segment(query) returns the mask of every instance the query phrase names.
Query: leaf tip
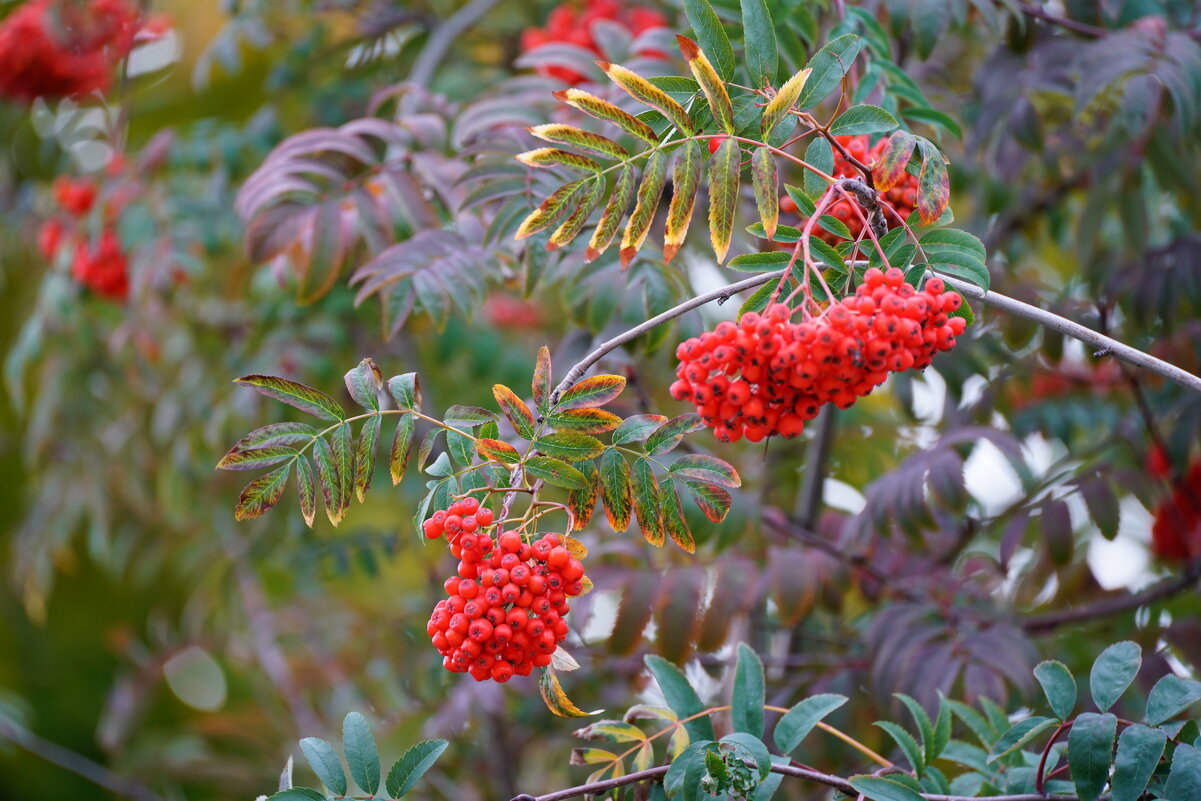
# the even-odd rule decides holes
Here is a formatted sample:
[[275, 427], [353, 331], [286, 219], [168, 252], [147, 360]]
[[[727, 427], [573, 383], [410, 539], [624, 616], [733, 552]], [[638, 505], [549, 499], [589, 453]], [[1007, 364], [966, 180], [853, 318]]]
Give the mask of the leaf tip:
[[697, 58], [699, 54], [699, 48], [695, 42], [688, 37], [683, 35], [677, 35], [676, 38], [682, 54], [686, 60], [691, 61]]

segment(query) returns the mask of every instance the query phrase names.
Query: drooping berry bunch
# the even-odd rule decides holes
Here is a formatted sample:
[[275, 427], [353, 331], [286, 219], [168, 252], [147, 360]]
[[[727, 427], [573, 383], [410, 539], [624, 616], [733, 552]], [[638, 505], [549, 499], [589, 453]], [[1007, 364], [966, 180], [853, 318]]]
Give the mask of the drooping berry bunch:
[[845, 409], [880, 385], [890, 373], [927, 367], [935, 353], [951, 349], [967, 324], [963, 318], [950, 316], [963, 302], [957, 292], [946, 293], [941, 279], [929, 279], [921, 291], [906, 283], [902, 271], [893, 267], [886, 272], [869, 268], [855, 294], [833, 304], [819, 317], [798, 323], [791, 322], [792, 311], [786, 304], [772, 304], [763, 315], [749, 311], [735, 323], [724, 321], [712, 331], [687, 340], [676, 349], [680, 363], [670, 392], [678, 400], [690, 400], [717, 438], [729, 442], [744, 437], [755, 443], [772, 434], [795, 438], [826, 402]]
[[[566, 2], [551, 10], [544, 28], [532, 27], [525, 30], [521, 38], [521, 48], [524, 53], [546, 44], [560, 42], [578, 45], [600, 56], [604, 56], [593, 35], [593, 23], [598, 20], [608, 20], [620, 24], [636, 36], [651, 28], [667, 26], [667, 19], [657, 10], [638, 6], [627, 7], [617, 0], [587, 0], [581, 6]], [[570, 85], [577, 85], [586, 81], [587, 77], [566, 67], [554, 65], [540, 65], [537, 69], [539, 73], [559, 79]], [[669, 60], [669, 55], [655, 50], [643, 50], [636, 54], [641, 56]]]
[[1201, 461], [1194, 464], [1180, 481], [1174, 484], [1172, 494], [1157, 507], [1152, 529], [1152, 551], [1160, 558], [1170, 562], [1187, 562], [1201, 557]]
[[31, 0], [17, 9], [0, 23], [0, 95], [12, 100], [29, 102], [39, 97], [54, 99], [108, 90], [114, 66], [129, 53], [139, 28], [141, 13], [137, 4], [128, 0], [93, 0], [83, 3], [54, 0]]
[[448, 598], [437, 603], [426, 628], [442, 658], [444, 668], [456, 673], [470, 673], [477, 681], [494, 680], [506, 683], [513, 675], [528, 676], [535, 667], [545, 667], [569, 630], [563, 617], [571, 610], [567, 599], [583, 593], [584, 570], [579, 560], [572, 556], [560, 535], [551, 533], [529, 541], [519, 531], [509, 530], [492, 539], [493, 512], [470, 496], [434, 513], [423, 525], [425, 535], [432, 539], [446, 535], [452, 554], [460, 559], [456, 575], [447, 579], [444, 585]]
[[125, 301], [129, 291], [129, 261], [115, 230], [115, 223], [124, 201], [117, 192], [105, 199], [102, 210], [104, 227], [98, 239], [93, 242], [81, 220], [95, 208], [100, 194], [97, 184], [89, 179], [60, 176], [53, 184], [53, 195], [61, 210], [60, 214], [44, 222], [38, 232], [38, 246], [47, 260], [53, 261], [63, 246], [73, 247], [72, 276], [80, 283], [102, 297], [115, 301]]

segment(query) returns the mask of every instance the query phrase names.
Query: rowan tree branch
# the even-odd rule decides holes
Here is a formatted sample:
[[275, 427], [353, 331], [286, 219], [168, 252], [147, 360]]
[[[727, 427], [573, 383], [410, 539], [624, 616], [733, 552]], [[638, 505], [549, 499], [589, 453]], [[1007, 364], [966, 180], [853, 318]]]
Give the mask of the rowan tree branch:
[[1104, 600], [1087, 606], [1027, 616], [1021, 621], [1022, 628], [1031, 633], [1044, 633], [1064, 625], [1102, 618], [1128, 611], [1165, 599], [1191, 588], [1201, 580], [1201, 558], [1189, 565], [1183, 574], [1163, 581], [1135, 594]]
[[1018, 7], [1023, 14], [1088, 37], [1099, 38], [1108, 34], [1106, 29], [1091, 25], [1053, 14], [1040, 6], [1024, 2], [1018, 2]]

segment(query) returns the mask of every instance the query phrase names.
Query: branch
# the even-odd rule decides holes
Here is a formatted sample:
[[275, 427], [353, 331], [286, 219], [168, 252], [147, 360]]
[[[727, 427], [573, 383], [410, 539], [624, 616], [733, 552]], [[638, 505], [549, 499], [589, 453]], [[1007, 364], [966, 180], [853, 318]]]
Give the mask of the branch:
[[976, 299], [1003, 311], [1032, 321], [1088, 344], [1101, 353], [1108, 354], [1128, 363], [1142, 368], [1194, 391], [1201, 392], [1201, 378], [1160, 359], [1048, 311], [998, 293], [984, 290], [972, 283], [940, 273], [939, 277], [966, 297]]
[[1106, 29], [1052, 14], [1041, 7], [1030, 3], [1018, 2], [1018, 7], [1025, 15], [1035, 18], [1056, 26], [1090, 37], [1099, 38], [1109, 34]]
[[1201, 558], [1193, 562], [1182, 575], [1165, 580], [1139, 593], [1118, 598], [1104, 600], [1092, 605], [1077, 608], [1027, 616], [1021, 622], [1023, 629], [1032, 633], [1045, 633], [1063, 625], [1102, 618], [1141, 607], [1170, 597], [1188, 589], [1201, 580]]

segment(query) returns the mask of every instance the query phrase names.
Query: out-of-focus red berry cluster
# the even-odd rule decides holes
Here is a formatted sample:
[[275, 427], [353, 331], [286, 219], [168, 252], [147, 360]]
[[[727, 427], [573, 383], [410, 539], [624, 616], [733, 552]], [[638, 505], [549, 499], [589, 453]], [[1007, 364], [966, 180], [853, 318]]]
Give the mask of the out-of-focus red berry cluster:
[[1172, 562], [1187, 562], [1201, 557], [1201, 461], [1193, 465], [1182, 479], [1174, 484], [1171, 495], [1157, 507], [1152, 530], [1152, 550], [1159, 558]]
[[690, 400], [718, 439], [732, 442], [744, 437], [755, 443], [772, 434], [795, 438], [826, 402], [845, 409], [885, 381], [889, 372], [926, 368], [935, 353], [951, 349], [967, 324], [963, 318], [950, 316], [963, 301], [955, 292], [945, 293], [941, 279], [930, 279], [920, 291], [904, 282], [903, 272], [893, 267], [886, 272], [871, 268], [855, 294], [832, 305], [821, 317], [799, 323], [790, 322], [792, 311], [784, 304], [774, 304], [762, 315], [749, 311], [735, 323], [726, 321], [700, 337], [687, 339], [677, 349], [679, 379], [670, 386], [676, 400]]
[[128, 258], [115, 231], [115, 224], [121, 204], [120, 199], [115, 197], [106, 198], [102, 210], [102, 232], [94, 242], [89, 236], [82, 219], [93, 212], [100, 195], [97, 184], [88, 179], [75, 179], [61, 175], [54, 183], [53, 193], [61, 213], [43, 223], [38, 232], [38, 246], [45, 258], [53, 262], [62, 247], [73, 249], [72, 275], [78, 282], [97, 294], [112, 301], [123, 301], [128, 297], [129, 287]]
[[[0, 22], [0, 96], [16, 101], [29, 102], [39, 97], [56, 99], [109, 89], [114, 66], [128, 54], [144, 22], [138, 4], [129, 0], [89, 0], [83, 3], [63, 0], [29, 0]], [[156, 19], [147, 27], [152, 36], [162, 32], [163, 21]]]
[[[586, 0], [581, 4], [565, 2], [550, 12], [545, 28], [532, 27], [525, 30], [521, 38], [521, 48], [524, 53], [543, 45], [559, 42], [577, 45], [593, 52], [600, 56], [604, 55], [593, 37], [592, 24], [598, 20], [608, 20], [620, 24], [636, 36], [651, 28], [667, 26], [666, 17], [657, 10], [638, 6], [627, 7], [617, 0]], [[577, 85], [586, 81], [586, 76], [562, 66], [547, 65], [536, 68], [539, 73], [559, 79], [570, 85]], [[670, 56], [657, 50], [643, 50], [636, 55], [667, 60]]]
[[[881, 193], [881, 200], [893, 206], [901, 218], [907, 218], [913, 211], [916, 205], [918, 177], [906, 173], [900, 182], [886, 192]], [[888, 139], [881, 139], [873, 147], [870, 143], [869, 136], [865, 135], [835, 137], [837, 141], [855, 158], [869, 167], [882, 153]], [[838, 219], [848, 227], [853, 237], [857, 238], [864, 227], [857, 210], [849, 199], [841, 198], [830, 205], [826, 213]], [[839, 178], [862, 178], [860, 172], [835, 148], [833, 176]], [[815, 227], [815, 235], [829, 244], [834, 245], [842, 241], [840, 237], [819, 227]], [[797, 208], [790, 198], [781, 198], [781, 211], [796, 212]], [[885, 210], [885, 216], [890, 229], [900, 225], [896, 216]]]
[[571, 608], [567, 599], [583, 593], [584, 570], [558, 533], [526, 538], [516, 530], [503, 531], [495, 541], [490, 531], [494, 526], [493, 511], [469, 496], [435, 513], [422, 524], [427, 538], [447, 537], [452, 555], [460, 559], [457, 572], [443, 584], [448, 597], [436, 604], [426, 628], [448, 671], [469, 674], [478, 681], [508, 681], [513, 675], [528, 676], [535, 667], [546, 667], [569, 629], [563, 618]]

